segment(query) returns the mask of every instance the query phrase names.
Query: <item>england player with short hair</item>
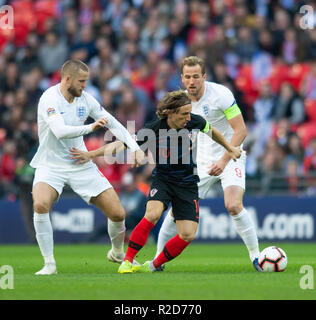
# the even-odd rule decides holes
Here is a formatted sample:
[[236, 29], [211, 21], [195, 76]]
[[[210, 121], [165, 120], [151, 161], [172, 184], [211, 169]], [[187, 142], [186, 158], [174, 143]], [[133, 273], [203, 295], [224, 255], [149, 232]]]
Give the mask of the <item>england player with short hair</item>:
[[[243, 206], [243, 197], [245, 189], [245, 172], [246, 154], [244, 150], [242, 155], [236, 162], [232, 161], [223, 147], [217, 144], [204, 134], [198, 134], [197, 162], [198, 174], [200, 179], [199, 186], [199, 197], [204, 199], [214, 183], [220, 180], [224, 193], [224, 198], [225, 206], [232, 218], [236, 230], [244, 242], [249, 252], [250, 258], [254, 266], [257, 271], [262, 271], [258, 263], [259, 249], [258, 240], [254, 224], [248, 212]], [[205, 62], [200, 58], [195, 56], [185, 57], [182, 62], [181, 69], [181, 80], [192, 102], [192, 113], [202, 116], [210, 123], [212, 127], [217, 128], [230, 143], [234, 146], [241, 146], [247, 134], [246, 127], [240, 110], [231, 91], [225, 86], [212, 82], [206, 81]], [[175, 222], [170, 210], [165, 219], [159, 232], [156, 257], [162, 251], [166, 242], [175, 235], [177, 231]]]
[[[90, 161], [81, 166], [77, 166], [68, 151], [73, 147], [86, 150], [83, 136], [103, 127], [109, 128], [114, 135], [128, 146], [134, 154], [137, 164], [142, 160], [143, 154], [138, 145], [131, 137], [126, 128], [122, 125], [112, 116], [88, 93], [84, 91], [89, 75], [88, 66], [81, 61], [72, 59], [65, 62], [61, 70], [62, 77], [61, 82], [47, 89], [42, 95], [39, 101], [37, 118], [38, 122], [39, 147], [31, 162], [31, 166], [36, 168], [32, 191], [34, 212], [34, 226], [39, 247], [44, 260], [44, 267], [35, 274], [40, 275], [48, 275], [57, 273], [56, 263], [53, 252], [53, 232], [49, 215], [52, 205], [60, 196], [65, 185], [69, 185], [83, 200], [98, 207], [108, 218], [108, 232], [113, 246], [107, 255], [109, 260], [120, 263], [124, 257], [125, 211], [121, 205], [118, 196], [109, 182], [98, 169], [96, 165]], [[93, 124], [84, 125], [85, 121], [90, 116], [96, 120]]]

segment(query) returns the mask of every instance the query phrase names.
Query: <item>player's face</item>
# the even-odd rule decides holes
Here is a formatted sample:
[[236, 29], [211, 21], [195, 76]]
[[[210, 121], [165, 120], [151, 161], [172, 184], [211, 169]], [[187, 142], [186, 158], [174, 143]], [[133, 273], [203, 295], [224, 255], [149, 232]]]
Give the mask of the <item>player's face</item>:
[[191, 116], [190, 114], [192, 110], [192, 108], [191, 104], [190, 104], [183, 106], [178, 109], [177, 112], [170, 113], [168, 116], [168, 123], [171, 128], [177, 129], [181, 129], [185, 127], [187, 123], [191, 120]]
[[70, 85], [68, 89], [68, 92], [74, 97], [80, 97], [82, 93], [82, 92], [85, 88], [89, 77], [89, 73], [84, 71], [80, 70], [78, 74], [73, 77], [70, 81]]
[[206, 79], [206, 74], [202, 75], [202, 71], [200, 65], [196, 64], [198, 65], [192, 66], [184, 65], [183, 70], [181, 77], [182, 82], [184, 86], [188, 92], [190, 96], [195, 97], [199, 99], [202, 95], [204, 90], [204, 83]]

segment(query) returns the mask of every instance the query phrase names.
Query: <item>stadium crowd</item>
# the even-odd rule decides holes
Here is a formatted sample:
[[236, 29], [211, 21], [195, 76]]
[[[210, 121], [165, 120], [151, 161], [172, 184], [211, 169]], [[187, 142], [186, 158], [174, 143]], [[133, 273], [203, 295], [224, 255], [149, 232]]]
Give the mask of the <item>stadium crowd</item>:
[[[243, 147], [248, 151], [247, 172], [247, 192], [267, 193], [279, 190], [294, 194], [316, 194], [316, 130], [316, 28], [302, 28], [302, 19], [311, 19], [313, 27], [314, 15], [300, 15], [300, 8], [306, 4], [315, 9], [314, 1], [277, 0], [265, 0], [250, 1], [244, 0], [162, 0], [158, 1], [150, 0], [14, 0], [0, 2], [11, 5], [14, 11], [14, 29], [0, 29], [0, 195], [13, 201], [19, 197], [28, 204], [34, 170], [28, 165], [38, 146], [36, 117], [38, 100], [44, 90], [60, 81], [60, 66], [69, 58], [81, 59], [90, 67], [90, 80], [86, 90], [96, 97], [104, 107], [126, 126], [127, 121], [134, 121], [136, 131], [155, 116], [155, 107], [160, 98], [167, 92], [181, 87], [179, 65], [182, 58], [189, 55], [197, 55], [207, 62], [207, 79], [224, 85], [231, 89], [247, 123], [248, 135]], [[98, 159], [98, 164], [103, 172], [119, 192], [129, 192], [133, 179], [123, 178], [130, 169], [127, 165], [107, 165], [103, 159]], [[145, 183], [150, 175], [150, 167], [135, 172], [139, 190], [146, 195], [148, 188]], [[87, 149], [96, 148], [103, 144], [103, 132], [86, 136]]]

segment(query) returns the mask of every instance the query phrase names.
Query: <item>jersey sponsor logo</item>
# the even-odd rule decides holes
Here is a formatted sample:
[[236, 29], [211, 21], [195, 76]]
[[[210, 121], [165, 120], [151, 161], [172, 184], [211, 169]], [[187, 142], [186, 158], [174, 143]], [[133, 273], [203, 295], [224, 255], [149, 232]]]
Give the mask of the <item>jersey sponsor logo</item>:
[[78, 106], [77, 109], [77, 116], [81, 119], [85, 118], [86, 112], [86, 107], [82, 106]]
[[158, 191], [158, 189], [154, 188], [150, 191], [150, 196], [153, 197]]
[[207, 105], [203, 105], [202, 108], [204, 115], [207, 116], [209, 115], [209, 110]]
[[51, 107], [47, 109], [47, 116], [49, 117], [56, 114], [56, 112], [55, 108]]

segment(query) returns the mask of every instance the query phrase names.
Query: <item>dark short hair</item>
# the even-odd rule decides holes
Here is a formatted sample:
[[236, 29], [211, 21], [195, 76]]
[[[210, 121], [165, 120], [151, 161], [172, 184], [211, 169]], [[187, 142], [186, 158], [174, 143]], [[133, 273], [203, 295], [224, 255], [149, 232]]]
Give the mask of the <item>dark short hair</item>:
[[167, 118], [168, 114], [167, 113], [168, 110], [172, 110], [177, 113], [177, 109], [181, 107], [192, 103], [189, 97], [186, 92], [182, 90], [177, 90], [179, 91], [173, 91], [168, 93], [162, 98], [157, 107], [157, 113], [156, 111], [157, 116], [161, 119], [163, 119]]
[[203, 59], [196, 56], [190, 56], [183, 59], [181, 65], [181, 73], [183, 73], [183, 70], [184, 66], [193, 66], [200, 65], [202, 73], [203, 76], [205, 73], [205, 61]]

